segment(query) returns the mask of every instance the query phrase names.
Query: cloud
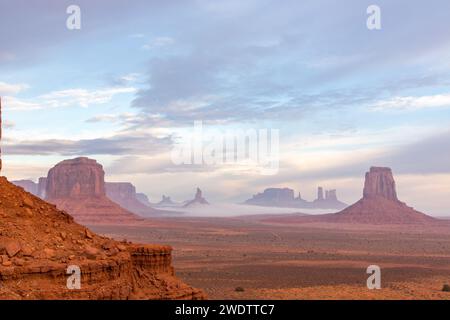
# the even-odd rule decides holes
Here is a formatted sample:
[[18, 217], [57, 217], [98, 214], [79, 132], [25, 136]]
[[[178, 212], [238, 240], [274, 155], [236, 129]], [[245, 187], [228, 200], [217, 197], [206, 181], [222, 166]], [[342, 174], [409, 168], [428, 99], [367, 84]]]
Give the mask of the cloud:
[[44, 140], [34, 140], [18, 141], [10, 140], [5, 141], [3, 148], [5, 154], [12, 155], [61, 155], [65, 156], [86, 155], [133, 155], [146, 154], [150, 153], [155, 154], [168, 151], [172, 142], [171, 137], [156, 137], [150, 134], [122, 134], [111, 137], [91, 139], [75, 140], [54, 139]]
[[[400, 101], [389, 100], [407, 85], [411, 88], [427, 85], [421, 80], [435, 76], [437, 62], [448, 61], [449, 35], [446, 31], [450, 24], [438, 8], [422, 5], [408, 6], [408, 11], [404, 13], [405, 2], [381, 2], [384, 29], [377, 33], [368, 31], [365, 24], [368, 1], [351, 1], [344, 7], [330, 1], [318, 1], [311, 3], [289, 1], [281, 6], [275, 1], [251, 1], [245, 4], [233, 1], [210, 4], [204, 1], [196, 1], [196, 13], [179, 14], [177, 24], [182, 26], [174, 36], [178, 41], [172, 45], [177, 48], [167, 55], [155, 50], [148, 63], [146, 88], [139, 90], [133, 104], [143, 112], [161, 114], [163, 119], [179, 125], [197, 119], [221, 122], [256, 120], [298, 120], [298, 115], [307, 112], [352, 107], [359, 103], [365, 104], [385, 98], [387, 106]], [[428, 25], [415, 25], [409, 20], [398, 21], [406, 16], [413, 17], [434, 16], [433, 22]], [[412, 78], [409, 84], [395, 82], [406, 74]], [[405, 35], [410, 33], [415, 29], [416, 41], [408, 41]], [[448, 8], [448, 4], [441, 1], [440, 5]], [[261, 12], [272, 12], [269, 17]], [[391, 81], [394, 72], [398, 75]], [[339, 95], [344, 90], [346, 97]], [[415, 66], [411, 75], [411, 65]], [[196, 24], [190, 23], [195, 18]]]
[[148, 43], [144, 45], [143, 44], [143, 49], [148, 50], [169, 46], [175, 43], [175, 41], [173, 38], [169, 37], [157, 37], [153, 39]]
[[129, 35], [130, 38], [144, 38], [145, 36], [145, 34], [141, 33], [137, 33]]
[[13, 95], [14, 95], [30, 87], [26, 84], [11, 84], [3, 82], [0, 82], [0, 96]]
[[85, 122], [90, 123], [108, 122], [119, 123], [125, 124], [131, 122], [136, 121], [136, 119], [139, 119], [139, 115], [134, 113], [122, 113], [120, 114], [103, 114], [97, 115], [86, 120]]
[[5, 96], [5, 106], [11, 110], [21, 110], [25, 111], [30, 110], [56, 108], [61, 108], [73, 106], [88, 107], [92, 105], [103, 104], [110, 102], [115, 95], [122, 94], [133, 93], [137, 90], [132, 87], [110, 87], [112, 88], [92, 89], [93, 90], [79, 88], [75, 89], [70, 89], [55, 91], [45, 94], [40, 95], [34, 98], [28, 99], [24, 99], [11, 96]]

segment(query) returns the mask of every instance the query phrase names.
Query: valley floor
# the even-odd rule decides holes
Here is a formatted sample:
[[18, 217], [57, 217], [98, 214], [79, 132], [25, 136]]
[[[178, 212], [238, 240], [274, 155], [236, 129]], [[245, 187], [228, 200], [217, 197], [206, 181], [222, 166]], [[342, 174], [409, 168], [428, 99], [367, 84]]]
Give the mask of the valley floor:
[[[125, 239], [142, 243], [170, 244], [174, 249], [174, 267], [178, 276], [192, 286], [203, 289], [210, 299], [450, 299], [450, 292], [440, 291], [445, 283], [450, 284], [450, 223], [429, 227], [406, 227], [380, 226], [374, 227], [332, 224], [299, 224], [283, 225], [271, 222], [259, 216], [240, 218], [167, 218], [155, 219], [141, 225], [129, 226], [90, 226], [94, 231], [119, 239]], [[381, 269], [382, 290], [368, 290], [366, 286], [367, 275], [366, 270], [369, 265], [378, 265]]]

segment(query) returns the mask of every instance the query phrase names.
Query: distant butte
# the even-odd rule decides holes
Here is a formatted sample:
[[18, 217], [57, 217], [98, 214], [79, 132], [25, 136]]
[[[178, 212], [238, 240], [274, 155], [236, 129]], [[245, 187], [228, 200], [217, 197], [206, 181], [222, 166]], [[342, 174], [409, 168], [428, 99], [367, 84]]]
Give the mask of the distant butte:
[[[166, 213], [168, 213], [162, 210], [158, 210], [151, 207], [147, 197], [143, 194], [136, 193], [136, 189], [134, 185], [128, 182], [106, 182], [105, 186], [106, 192], [107, 197], [124, 208], [131, 212], [144, 217], [155, 216], [153, 215]], [[148, 205], [144, 204], [147, 200]]]
[[363, 193], [363, 197], [358, 201], [352, 205], [337, 213], [320, 215], [275, 217], [267, 220], [274, 222], [286, 223], [323, 222], [332, 222], [361, 224], [386, 225], [390, 224], [395, 225], [403, 224], [404, 225], [430, 223], [436, 222], [437, 220], [408, 206], [397, 198], [395, 181], [391, 169], [384, 167], [371, 167], [369, 172], [366, 173]]
[[186, 208], [201, 205], [209, 205], [209, 202], [203, 197], [202, 192], [198, 187], [196, 191], [195, 197], [193, 200], [187, 201], [185, 203], [183, 207]]
[[313, 201], [308, 201], [302, 198], [300, 192], [296, 198], [294, 195], [294, 190], [289, 188], [267, 188], [261, 193], [255, 195], [251, 198], [245, 201], [244, 204], [271, 207], [297, 208], [312, 209], [342, 209], [346, 207], [346, 204], [338, 200], [336, 190], [326, 190], [324, 195], [324, 191], [322, 187], [318, 187], [317, 198]]

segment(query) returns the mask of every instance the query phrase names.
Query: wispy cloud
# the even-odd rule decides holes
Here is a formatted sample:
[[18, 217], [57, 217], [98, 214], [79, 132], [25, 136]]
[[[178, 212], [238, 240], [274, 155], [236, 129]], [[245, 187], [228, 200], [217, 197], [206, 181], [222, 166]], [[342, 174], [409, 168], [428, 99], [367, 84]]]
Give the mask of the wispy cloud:
[[25, 140], [21, 141], [13, 140], [6, 140], [3, 148], [5, 154], [12, 155], [61, 155], [65, 156], [86, 155], [137, 155], [146, 154], [151, 150], [152, 154], [156, 154], [168, 151], [172, 143], [171, 137], [157, 137], [150, 134], [136, 134], [131, 133], [127, 134], [123, 134], [107, 137], [92, 139], [73, 140], [63, 139], [35, 140]]
[[22, 91], [30, 87], [26, 84], [13, 84], [2, 82], [0, 82], [0, 95], [13, 95], [17, 94]]
[[450, 94], [439, 94], [437, 95], [413, 96], [403, 96], [395, 97], [375, 103], [372, 109], [377, 111], [396, 110], [412, 110], [428, 108], [433, 108], [450, 107]]
[[92, 89], [93, 90], [85, 89], [71, 89], [56, 91], [34, 97], [36, 98], [26, 99], [19, 98], [12, 96], [5, 96], [5, 106], [11, 110], [25, 110], [23, 111], [41, 109], [60, 108], [73, 106], [88, 107], [92, 105], [104, 104], [110, 102], [114, 96], [121, 94], [134, 93], [138, 89], [131, 87], [110, 87], [112, 88]]
[[143, 45], [143, 49], [148, 50], [152, 50], [150, 49], [165, 47], [174, 44], [175, 40], [173, 38], [169, 37], [157, 37], [148, 42], [147, 44]]

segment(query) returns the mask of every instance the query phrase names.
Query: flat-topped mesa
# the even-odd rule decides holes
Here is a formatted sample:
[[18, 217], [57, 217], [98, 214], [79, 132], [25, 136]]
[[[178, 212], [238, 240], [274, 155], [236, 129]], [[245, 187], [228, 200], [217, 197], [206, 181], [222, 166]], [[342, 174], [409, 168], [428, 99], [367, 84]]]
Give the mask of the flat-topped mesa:
[[391, 169], [386, 167], [371, 167], [369, 172], [366, 172], [365, 177], [365, 181], [363, 195], [363, 199], [369, 199], [377, 197], [382, 197], [394, 201], [398, 201], [396, 190], [395, 183]]
[[105, 174], [102, 166], [95, 160], [84, 157], [76, 158], [75, 159], [65, 160], [57, 164], [56, 166], [49, 170], [46, 187], [46, 198], [50, 200], [53, 199], [66, 198], [101, 197], [105, 196], [105, 189], [104, 178]]

